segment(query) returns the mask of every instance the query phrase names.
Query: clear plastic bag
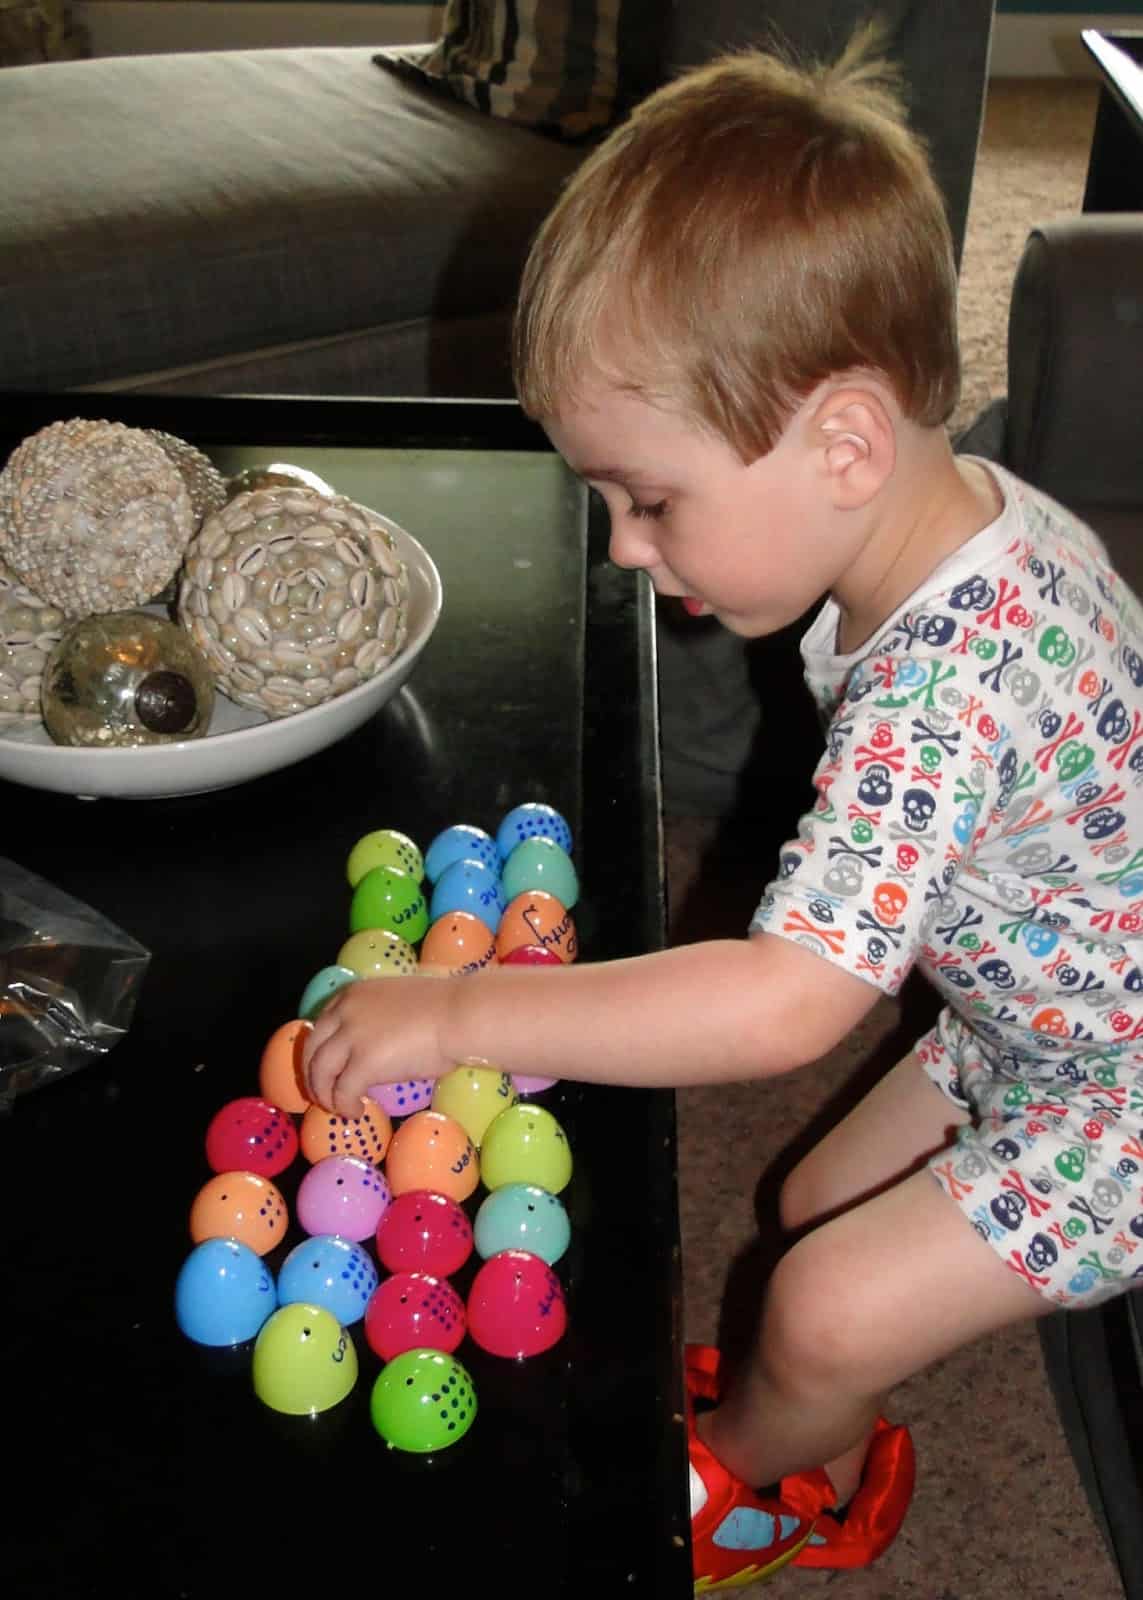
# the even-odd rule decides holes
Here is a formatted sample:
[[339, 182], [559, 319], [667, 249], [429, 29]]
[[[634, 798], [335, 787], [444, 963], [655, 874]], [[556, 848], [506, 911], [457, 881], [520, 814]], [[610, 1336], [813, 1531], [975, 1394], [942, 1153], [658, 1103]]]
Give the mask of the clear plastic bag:
[[17, 1096], [72, 1072], [107, 1053], [128, 1030], [151, 953], [97, 911], [10, 860], [0, 856], [0, 1110], [9, 1108]]

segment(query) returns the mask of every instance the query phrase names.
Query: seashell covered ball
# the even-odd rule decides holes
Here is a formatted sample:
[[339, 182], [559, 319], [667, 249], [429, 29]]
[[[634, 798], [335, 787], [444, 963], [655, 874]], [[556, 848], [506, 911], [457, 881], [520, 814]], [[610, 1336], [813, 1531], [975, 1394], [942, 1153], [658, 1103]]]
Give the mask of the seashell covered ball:
[[191, 499], [193, 518], [193, 526], [196, 530], [205, 518], [225, 502], [228, 492], [227, 480], [207, 455], [185, 440], [162, 430], [146, 429], [147, 435], [156, 442], [179, 470]]
[[0, 561], [0, 721], [10, 717], [38, 717], [40, 713], [42, 673], [47, 660], [68, 624], [61, 609], [46, 604], [28, 589]]
[[24, 439], [14, 450], [0, 475], [0, 557], [32, 592], [73, 619], [147, 603], [160, 592], [179, 567], [194, 528], [191, 499], [179, 470], [159, 445], [143, 431], [113, 422], [75, 418], [53, 423]]
[[189, 547], [179, 590], [178, 617], [206, 658], [217, 685], [231, 700], [278, 718], [315, 706], [365, 683], [401, 652], [408, 632], [408, 577], [388, 521], [377, 513], [340, 495], [327, 495], [308, 488], [282, 485], [238, 493], [207, 519]]

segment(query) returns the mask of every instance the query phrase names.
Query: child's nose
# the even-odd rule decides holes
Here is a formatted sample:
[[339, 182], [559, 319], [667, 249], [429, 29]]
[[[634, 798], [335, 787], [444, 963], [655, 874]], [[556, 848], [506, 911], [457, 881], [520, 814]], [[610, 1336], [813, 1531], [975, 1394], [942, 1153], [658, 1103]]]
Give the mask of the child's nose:
[[625, 569], [648, 569], [655, 561], [654, 543], [631, 526], [627, 518], [620, 519], [613, 516], [611, 520], [611, 531], [609, 545], [609, 555], [614, 564]]

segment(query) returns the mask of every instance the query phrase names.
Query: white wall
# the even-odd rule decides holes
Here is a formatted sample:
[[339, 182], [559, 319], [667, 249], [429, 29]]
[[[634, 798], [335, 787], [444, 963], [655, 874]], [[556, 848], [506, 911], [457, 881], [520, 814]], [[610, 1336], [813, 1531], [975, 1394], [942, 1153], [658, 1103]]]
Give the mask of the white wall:
[[[336, 0], [160, 0], [76, 0], [77, 20], [86, 25], [95, 55], [109, 55], [314, 44], [375, 45], [429, 40], [437, 33], [442, 9], [440, 5], [347, 3]], [[1142, 27], [1139, 15], [1079, 12], [1035, 14], [1001, 13], [995, 19], [991, 68], [992, 77], [1095, 76], [1094, 68], [1078, 37], [1084, 27], [1128, 31]]]

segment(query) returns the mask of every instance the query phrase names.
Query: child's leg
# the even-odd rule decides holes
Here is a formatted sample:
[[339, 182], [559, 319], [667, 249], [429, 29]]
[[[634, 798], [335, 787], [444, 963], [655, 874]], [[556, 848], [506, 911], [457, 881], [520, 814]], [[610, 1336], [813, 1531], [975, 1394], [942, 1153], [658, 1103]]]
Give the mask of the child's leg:
[[877, 1193], [921, 1167], [930, 1155], [952, 1143], [957, 1127], [969, 1121], [968, 1113], [952, 1102], [930, 1078], [914, 1053], [910, 1053], [885, 1075], [846, 1117], [828, 1132], [784, 1180], [780, 1198], [781, 1220], [787, 1231], [796, 1232]]
[[824, 1223], [797, 1242], [779, 1264], [768, 1287], [756, 1351], [750, 1364], [736, 1376], [718, 1409], [701, 1418], [701, 1431], [713, 1453], [743, 1482], [760, 1485], [827, 1463], [841, 1500], [856, 1486], [837, 1479], [859, 1454], [888, 1391], [904, 1379], [983, 1334], [1008, 1324], [1049, 1313], [1054, 1307], [1004, 1264], [927, 1171], [921, 1171]]

